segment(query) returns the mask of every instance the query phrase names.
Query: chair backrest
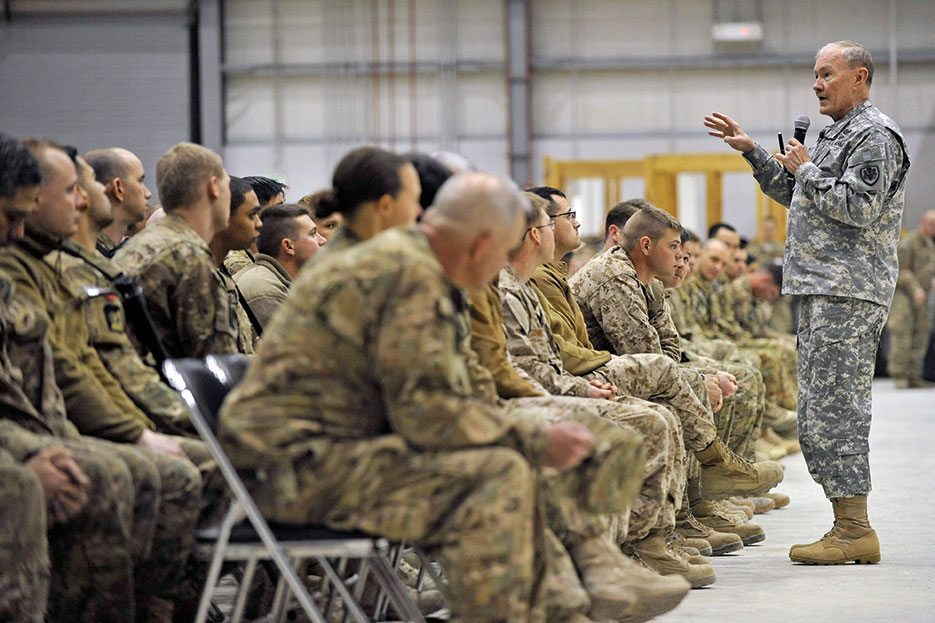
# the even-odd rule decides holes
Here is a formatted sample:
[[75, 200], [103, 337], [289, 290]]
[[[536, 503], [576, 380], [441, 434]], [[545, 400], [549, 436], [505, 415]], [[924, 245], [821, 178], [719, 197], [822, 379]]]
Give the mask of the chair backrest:
[[221, 380], [214, 371], [210, 369], [206, 361], [190, 358], [167, 360], [163, 365], [163, 371], [170, 384], [183, 395], [191, 410], [197, 407], [198, 414], [211, 431], [216, 433], [218, 425], [218, 413], [225, 398], [231, 387]]
[[236, 386], [242, 379], [250, 363], [250, 359], [245, 355], [238, 353], [228, 353], [226, 354], [212, 354], [207, 356], [206, 363], [208, 368], [225, 386], [229, 390]]

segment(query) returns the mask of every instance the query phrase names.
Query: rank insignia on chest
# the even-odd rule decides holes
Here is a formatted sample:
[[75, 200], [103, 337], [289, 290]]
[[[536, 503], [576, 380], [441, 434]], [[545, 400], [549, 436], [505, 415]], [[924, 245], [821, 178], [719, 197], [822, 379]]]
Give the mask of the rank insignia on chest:
[[880, 176], [880, 170], [878, 165], [867, 165], [861, 168], [859, 173], [861, 180], [869, 186], [873, 186], [878, 180]]

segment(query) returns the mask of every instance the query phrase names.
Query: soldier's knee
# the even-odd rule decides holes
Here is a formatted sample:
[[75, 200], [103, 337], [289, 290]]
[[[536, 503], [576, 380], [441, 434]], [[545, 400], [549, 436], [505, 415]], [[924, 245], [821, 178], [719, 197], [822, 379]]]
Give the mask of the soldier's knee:
[[511, 483], [518, 487], [528, 488], [531, 490], [534, 480], [534, 474], [528, 460], [520, 453], [509, 448], [493, 448], [484, 451], [484, 456], [480, 468], [483, 476], [507, 483]]
[[41, 509], [44, 504], [44, 495], [41, 484], [38, 479], [30, 469], [15, 464], [8, 467], [0, 467], [0, 497], [2, 497], [2, 505], [5, 509], [14, 510], [18, 513], [22, 513], [24, 517], [28, 517], [34, 513], [41, 513]]

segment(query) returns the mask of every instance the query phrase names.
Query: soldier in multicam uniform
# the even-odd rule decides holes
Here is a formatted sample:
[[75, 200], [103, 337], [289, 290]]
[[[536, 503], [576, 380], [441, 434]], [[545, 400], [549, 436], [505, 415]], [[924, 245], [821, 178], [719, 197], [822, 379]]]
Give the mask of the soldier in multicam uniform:
[[[242, 179], [248, 184], [255, 195], [260, 207], [260, 212], [264, 212], [267, 208], [285, 203], [285, 191], [288, 187], [284, 184], [274, 179], [262, 176], [249, 176]], [[227, 276], [232, 276], [256, 262], [257, 249], [255, 242], [244, 248], [234, 248], [221, 257]]]
[[[321, 522], [336, 528], [357, 528], [395, 538], [409, 538], [436, 548], [447, 562], [453, 618], [473, 621], [587, 621], [588, 598], [575, 577], [558, 584], [554, 579], [556, 565], [572, 565], [535, 510], [540, 464], [568, 470], [593, 450], [594, 438], [581, 426], [569, 423], [550, 424], [536, 414], [511, 413], [477, 390], [490, 380], [468, 350], [462, 286], [479, 287], [494, 275], [525, 225], [517, 189], [510, 184], [479, 173], [451, 183], [449, 197], [424, 217], [419, 228], [373, 235], [376, 224], [356, 237], [374, 239], [321, 254], [303, 272], [260, 345], [257, 362], [227, 402], [221, 416], [221, 437], [239, 466], [249, 471], [248, 480], [262, 509], [273, 519], [291, 523]], [[357, 181], [353, 186], [334, 185], [348, 207], [350, 228], [368, 222], [375, 206], [382, 205], [383, 222], [406, 221], [418, 214], [419, 179], [410, 165], [385, 152], [369, 148], [350, 153], [335, 171], [336, 181], [346, 173]], [[599, 602], [601, 618], [618, 618], [629, 604]], [[607, 559], [576, 560], [584, 577], [591, 567], [608, 567]], [[461, 202], [475, 206], [475, 217], [464, 219]], [[355, 169], [368, 166], [371, 175], [362, 182]], [[315, 357], [307, 357], [308, 344], [314, 345]]]
[[738, 123], [720, 112], [704, 118], [710, 133], [745, 155], [763, 192], [790, 209], [784, 268], [783, 292], [803, 295], [799, 330], [799, 438], [810, 472], [833, 504], [834, 528], [814, 544], [792, 546], [791, 560], [815, 564], [880, 561], [879, 541], [867, 518], [867, 496], [871, 488], [868, 456], [872, 382], [876, 347], [898, 279], [897, 249], [909, 160], [905, 142], [897, 125], [868, 101], [874, 66], [866, 49], [857, 43], [845, 41], [825, 45], [816, 55], [814, 88], [821, 111], [835, 122], [821, 131], [812, 159], [807, 148], [793, 138], [784, 153], [773, 157], [742, 131]]
[[[52, 621], [133, 621], [150, 619], [135, 616], [133, 564], [142, 565], [151, 553], [159, 475], [153, 470], [144, 474], [145, 463], [139, 463], [132, 476], [118, 446], [80, 436], [66, 417], [63, 397], [56, 380], [48, 334], [48, 317], [19, 294], [7, 276], [0, 271], [0, 446], [13, 460], [28, 467], [39, 479], [46, 502], [37, 509], [30, 506], [8, 507], [4, 498], [4, 513], [19, 509], [29, 513], [20, 524], [1, 523], [4, 529], [15, 525], [17, 530], [12, 544], [4, 531], [0, 570], [0, 618], [27, 621], [42, 621], [44, 613]], [[22, 238], [24, 223], [40, 197], [38, 161], [16, 140], [0, 134], [0, 247]], [[38, 540], [35, 530], [45, 531], [46, 525], [57, 525], [47, 548], [44, 533]], [[2, 478], [7, 497], [18, 481]], [[45, 613], [47, 591], [50, 595], [49, 611]], [[31, 486], [22, 481], [21, 494]], [[49, 558], [52, 566], [51, 587], [49, 581]], [[143, 585], [152, 579], [140, 577]]]
[[181, 143], [168, 150], [157, 166], [157, 185], [166, 217], [131, 238], [115, 255], [114, 261], [142, 287], [156, 330], [170, 357], [203, 357], [212, 353], [253, 353], [251, 328], [245, 325], [235, 289], [217, 268], [216, 259], [208, 245], [215, 235], [229, 226], [231, 212], [230, 180], [219, 157], [209, 149], [189, 143]]
[[[71, 303], [80, 296], [75, 287], [59, 271], [45, 262], [43, 256], [62, 245], [62, 236], [74, 233], [85, 198], [80, 192], [74, 163], [63, 149], [47, 141], [31, 140], [25, 144], [40, 163], [43, 177], [38, 206], [27, 223], [25, 237], [15, 245], [5, 247], [0, 254], [0, 267], [15, 285], [19, 296], [28, 301], [33, 310], [29, 313], [48, 328], [48, 340], [52, 350], [56, 384], [62, 389], [68, 418], [82, 434], [118, 442], [107, 447], [125, 464], [142, 493], [134, 501], [134, 522], [140, 525], [151, 524], [153, 532], [135, 545], [139, 562], [136, 578], [140, 587], [146, 586], [141, 616], [163, 617], [172, 605], [166, 600], [177, 585], [185, 563], [194, 545], [194, 528], [199, 508], [201, 479], [196, 468], [186, 458], [178, 443], [153, 431], [154, 425], [123, 391], [116, 379], [108, 372], [90, 344], [87, 321], [83, 310]], [[41, 358], [24, 356], [17, 364], [23, 372], [24, 381], [43, 375], [36, 367]]]
[[918, 228], [905, 236], [897, 246], [898, 266], [898, 277], [888, 323], [890, 339], [889, 372], [895, 380], [896, 388], [916, 388], [930, 386], [922, 377], [923, 363], [930, 337], [932, 316], [928, 301], [935, 277], [935, 210], [928, 210], [922, 216]]

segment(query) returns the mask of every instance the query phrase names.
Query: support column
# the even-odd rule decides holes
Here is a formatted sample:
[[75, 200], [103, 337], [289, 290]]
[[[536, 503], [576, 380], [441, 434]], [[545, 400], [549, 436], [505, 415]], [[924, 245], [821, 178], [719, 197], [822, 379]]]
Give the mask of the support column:
[[223, 143], [225, 118], [223, 100], [222, 59], [221, 0], [200, 0], [194, 9], [194, 28], [197, 32], [193, 34], [192, 58], [191, 67], [192, 76], [191, 107], [191, 140], [196, 141], [223, 156]]
[[506, 17], [506, 54], [505, 65], [507, 82], [508, 110], [507, 126], [508, 156], [510, 175], [519, 186], [532, 185], [531, 73], [531, 0], [504, 0]]

